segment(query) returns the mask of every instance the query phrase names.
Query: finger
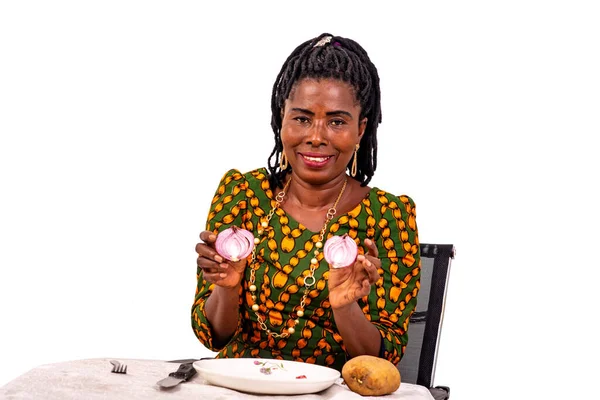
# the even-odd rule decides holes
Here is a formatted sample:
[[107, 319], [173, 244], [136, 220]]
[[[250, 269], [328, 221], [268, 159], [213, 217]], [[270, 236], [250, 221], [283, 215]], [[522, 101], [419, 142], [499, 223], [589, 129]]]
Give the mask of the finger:
[[235, 262], [231, 262], [231, 265], [235, 270], [240, 271], [244, 270], [246, 266], [250, 264], [248, 260], [245, 258], [239, 261]]
[[228, 270], [229, 266], [228, 264], [224, 263], [219, 264], [213, 263], [215, 265], [205, 266], [200, 266], [204, 279], [210, 282], [217, 283], [217, 281], [224, 278], [228, 276], [229, 272]]
[[364, 279], [361, 284], [361, 287], [357, 291], [359, 295], [355, 297], [360, 298], [370, 295], [369, 294], [371, 289], [371, 285], [367, 279]]
[[204, 279], [210, 282], [217, 284], [219, 283], [219, 281], [225, 278], [229, 275], [229, 271], [230, 265], [226, 263], [219, 263], [221, 264], [212, 263], [215, 265], [212, 267], [203, 268], [203, 275]]
[[367, 254], [369, 255], [377, 258], [378, 256], [378, 250], [376, 244], [370, 239], [365, 239], [364, 243], [367, 247]]
[[377, 265], [376, 265], [368, 260], [366, 260], [365, 267], [365, 271], [369, 280], [370, 284], [373, 284], [377, 282], [380, 278], [380, 277]]
[[196, 246], [196, 251], [200, 257], [204, 257], [208, 259], [213, 260], [219, 263], [223, 262], [223, 258], [211, 247], [203, 243], [198, 243]]
[[200, 239], [204, 242], [208, 244], [213, 244], [216, 240], [216, 236], [213, 232], [209, 231], [204, 231], [200, 233]]
[[378, 258], [368, 255], [361, 255], [359, 254], [356, 259], [356, 261], [362, 263], [373, 264], [377, 266], [381, 266], [381, 262]]
[[378, 269], [380, 265], [380, 260], [372, 257], [358, 256], [356, 266], [362, 269], [361, 274], [372, 284], [378, 281], [380, 277]]
[[[355, 267], [357, 267], [362, 270], [366, 270], [366, 268], [370, 267], [373, 265], [372, 263], [366, 256], [362, 255], [358, 255], [355, 263]], [[367, 275], [366, 272], [365, 275]]]
[[215, 273], [220, 271], [220, 267], [219, 264], [213, 261], [203, 257], [199, 257], [197, 261], [197, 263], [198, 267], [202, 269], [203, 273]]
[[382, 263], [380, 259], [376, 257], [368, 255], [368, 256], [365, 257], [366, 259], [367, 260], [377, 268], [381, 268]]
[[205, 281], [206, 280], [208, 282], [217, 284], [218, 282], [227, 276], [227, 274], [223, 273], [207, 273], [203, 275]]

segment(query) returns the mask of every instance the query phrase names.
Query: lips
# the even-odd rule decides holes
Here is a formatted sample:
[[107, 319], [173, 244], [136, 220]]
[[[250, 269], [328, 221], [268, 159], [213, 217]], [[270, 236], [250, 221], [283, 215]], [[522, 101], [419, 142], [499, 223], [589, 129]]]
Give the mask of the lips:
[[327, 164], [329, 160], [333, 159], [333, 156], [313, 153], [299, 153], [300, 157], [308, 167], [321, 167]]

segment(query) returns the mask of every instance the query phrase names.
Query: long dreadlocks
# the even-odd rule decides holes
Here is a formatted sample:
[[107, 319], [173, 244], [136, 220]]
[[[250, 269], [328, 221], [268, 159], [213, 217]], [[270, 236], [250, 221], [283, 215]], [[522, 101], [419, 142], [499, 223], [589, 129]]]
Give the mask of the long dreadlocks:
[[[286, 174], [291, 168], [281, 171], [279, 161], [283, 148], [280, 134], [282, 125], [282, 109], [296, 83], [305, 78], [321, 79], [334, 78], [347, 83], [353, 88], [361, 109], [360, 119], [368, 117], [367, 124], [357, 156], [357, 172], [355, 178], [365, 187], [371, 179], [377, 165], [377, 141], [376, 136], [377, 128], [382, 119], [380, 99], [379, 77], [376, 68], [363, 48], [353, 40], [324, 33], [319, 36], [303, 43], [292, 52], [283, 65], [273, 86], [271, 106], [272, 110], [271, 124], [275, 138], [275, 145], [268, 159], [269, 180], [272, 188], [283, 187], [283, 182]], [[350, 169], [352, 160], [348, 165]]]

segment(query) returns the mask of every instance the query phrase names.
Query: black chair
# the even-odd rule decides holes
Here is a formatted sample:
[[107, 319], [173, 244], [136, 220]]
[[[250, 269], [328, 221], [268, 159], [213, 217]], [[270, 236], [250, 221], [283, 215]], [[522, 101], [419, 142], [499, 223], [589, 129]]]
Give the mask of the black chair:
[[417, 307], [411, 319], [408, 332], [409, 341], [403, 358], [398, 367], [400, 371], [402, 382], [412, 383], [427, 387], [436, 400], [448, 399], [450, 394], [450, 387], [442, 386], [433, 387], [437, 353], [441, 331], [445, 301], [451, 261], [455, 255], [454, 245], [448, 244], [432, 244], [420, 243], [421, 255], [421, 285], [417, 303]]

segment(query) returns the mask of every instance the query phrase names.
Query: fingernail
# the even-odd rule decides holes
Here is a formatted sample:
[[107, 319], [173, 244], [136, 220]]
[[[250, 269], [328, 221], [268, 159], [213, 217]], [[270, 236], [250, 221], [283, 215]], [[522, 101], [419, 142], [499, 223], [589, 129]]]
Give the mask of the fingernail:
[[214, 258], [215, 261], [219, 263], [222, 263], [223, 262], [223, 258], [219, 255], [215, 255]]
[[365, 239], [365, 244], [370, 245], [372, 244], [372, 241], [369, 239]]
[[213, 241], [216, 240], [216, 236], [214, 234], [210, 234], [209, 237], [209, 239]]
[[220, 264], [221, 268], [225, 269], [228, 268], [228, 264], [226, 263], [222, 263]]
[[224, 278], [228, 275], [225, 273], [221, 273], [218, 275], [222, 278]]

